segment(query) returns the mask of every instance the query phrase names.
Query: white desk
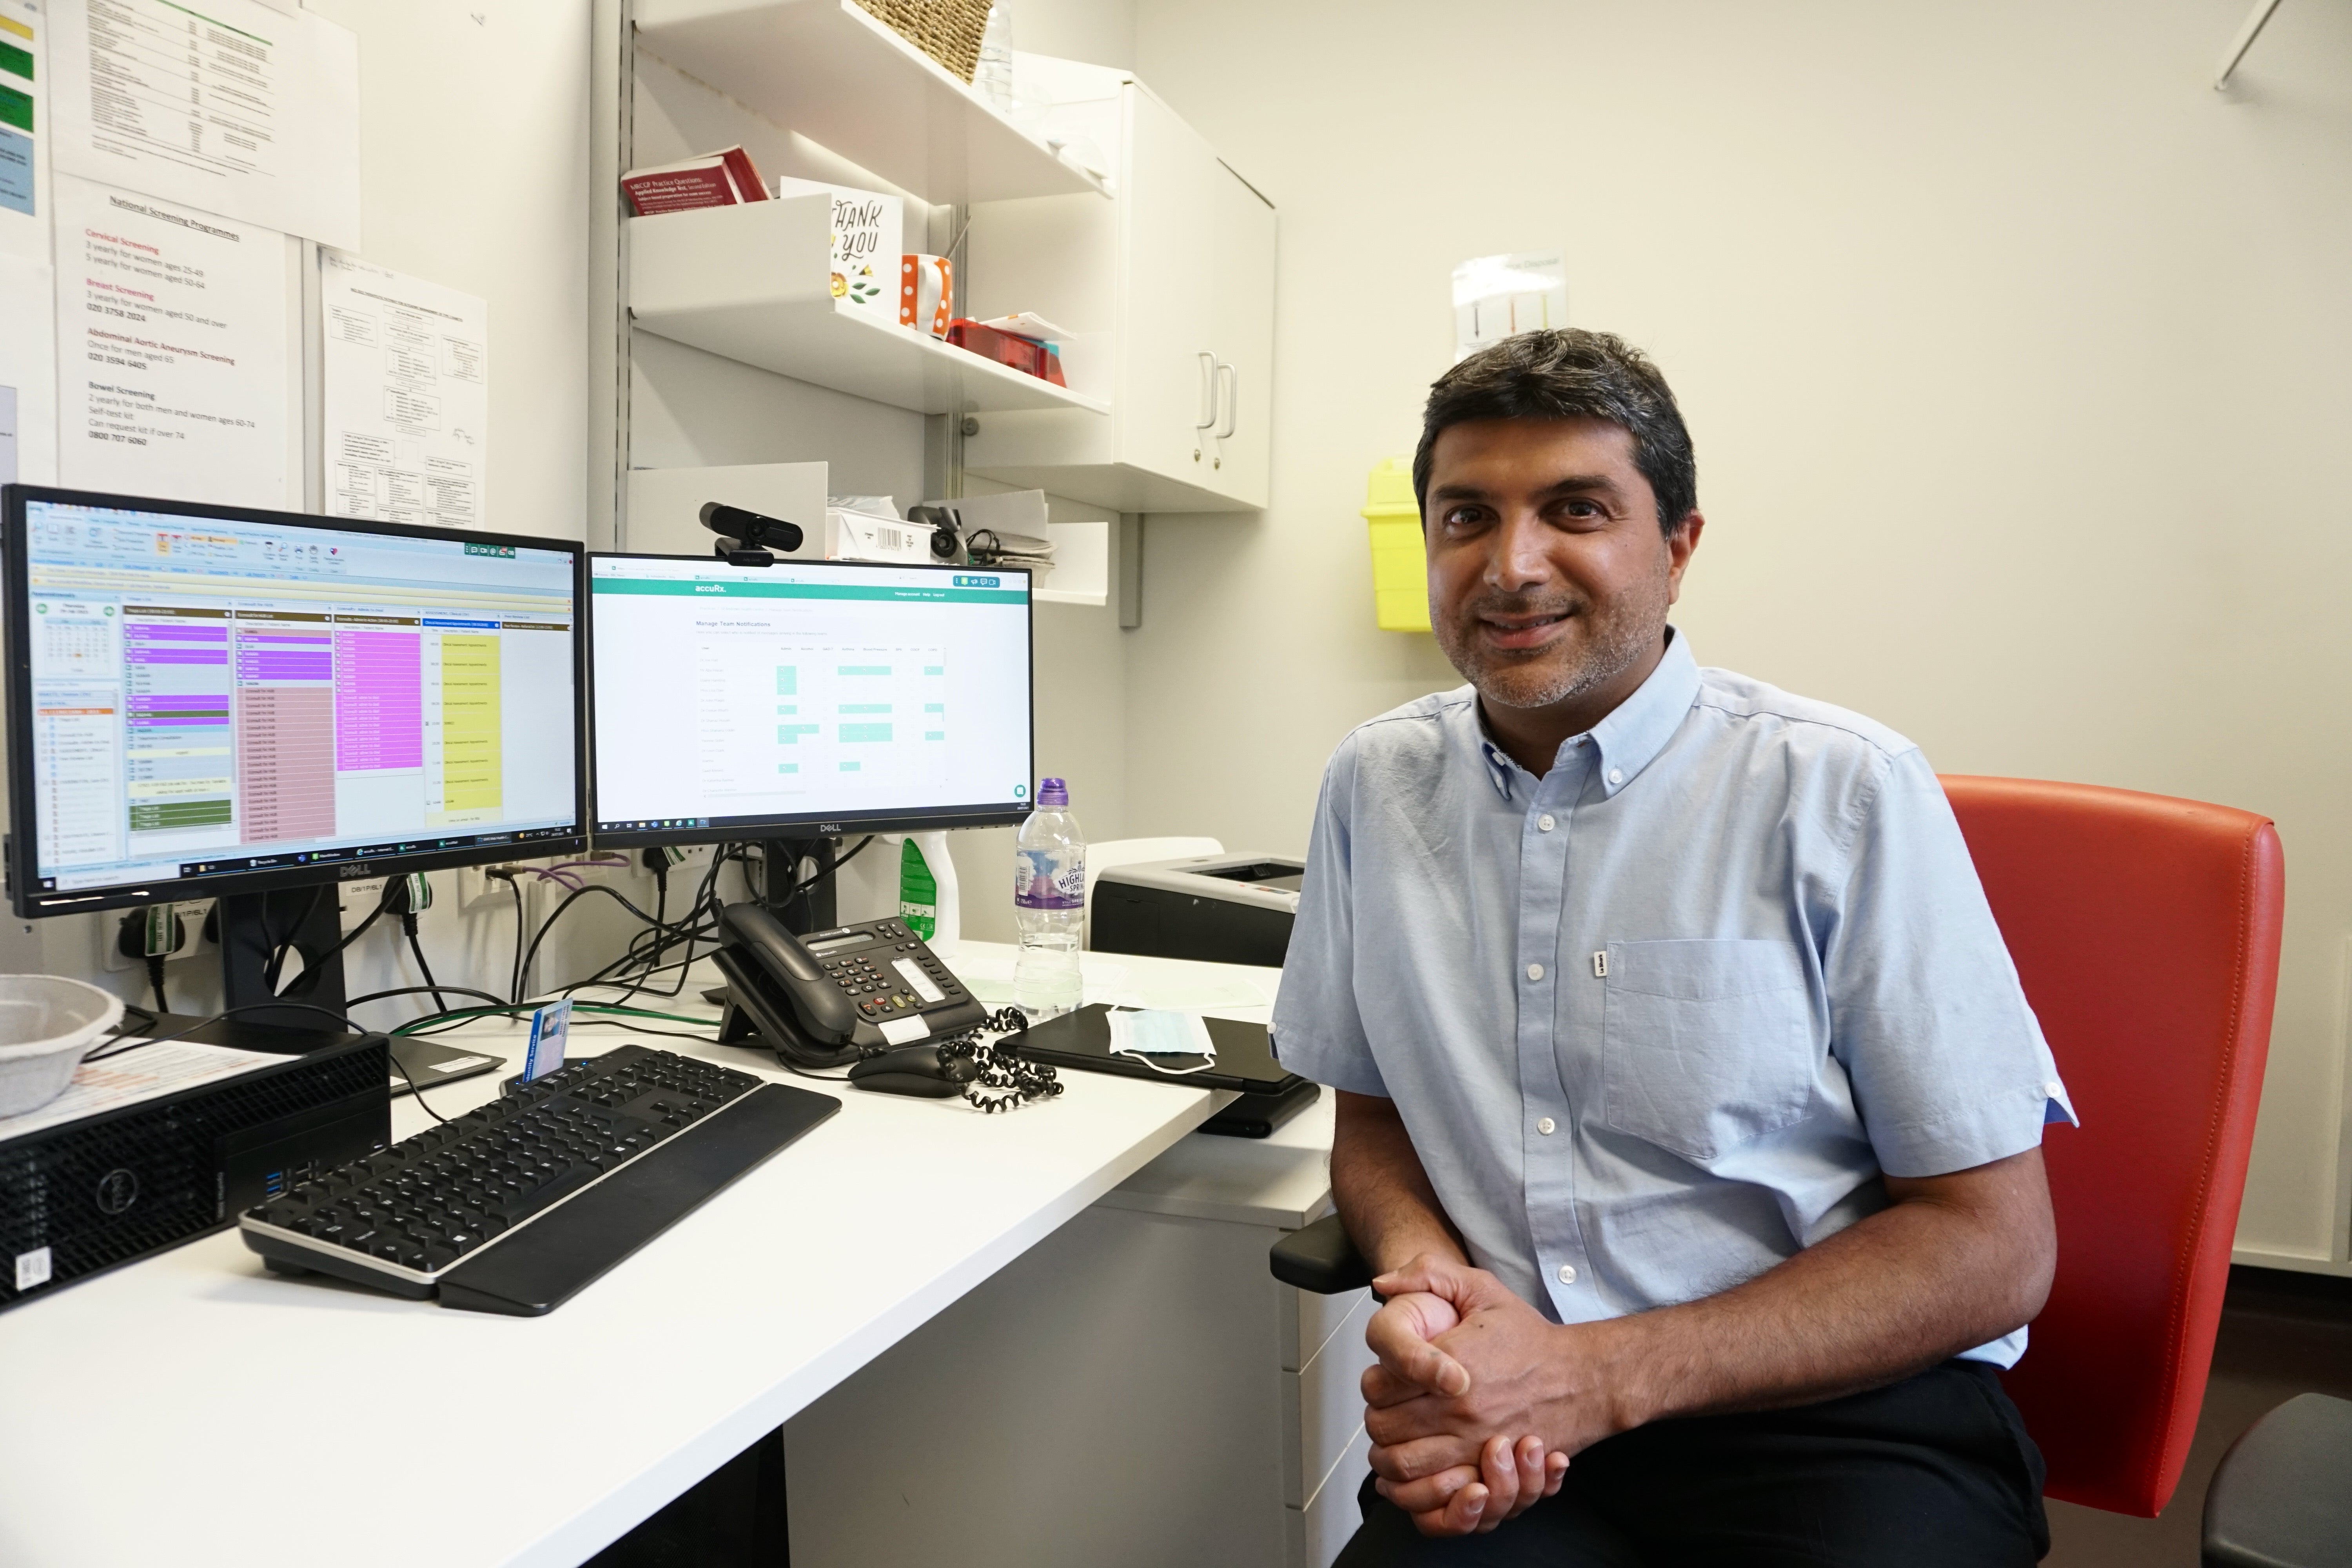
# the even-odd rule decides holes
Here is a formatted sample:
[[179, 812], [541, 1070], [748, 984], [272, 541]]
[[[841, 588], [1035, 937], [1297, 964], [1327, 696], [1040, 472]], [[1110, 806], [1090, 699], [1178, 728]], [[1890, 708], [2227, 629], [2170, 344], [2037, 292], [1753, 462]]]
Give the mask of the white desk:
[[[270, 1278], [233, 1232], [212, 1236], [0, 1316], [0, 1563], [34, 1568], [85, 1564], [267, 1565], [576, 1564], [615, 1539], [1125, 1182], [1211, 1114], [1222, 1097], [1182, 1086], [1070, 1072], [1059, 1100], [994, 1117], [947, 1103], [837, 1090], [844, 1110], [545, 1319], [521, 1320], [443, 1310], [334, 1283]], [[1088, 955], [1113, 993], [1239, 999], [1232, 968]], [[706, 1057], [811, 1089], [741, 1050], [647, 1036], [642, 1043]], [[498, 1078], [489, 1075], [428, 1092], [445, 1115], [490, 1098]], [[965, 959], [977, 992], [1010, 951], [971, 943]], [[467, 1030], [464, 1043], [519, 1052], [519, 1031], [495, 1024]], [[620, 1029], [575, 1033], [578, 1055], [634, 1038]], [[395, 1102], [395, 1137], [426, 1125], [406, 1099]]]
[[[1324, 1568], [1357, 1525], [1356, 1489], [1368, 1469], [1360, 1387], [1370, 1292], [1307, 1297], [1271, 1279], [1266, 1252], [1276, 1239], [1328, 1210], [1332, 1103], [1328, 1094], [1265, 1140], [1189, 1136], [785, 1426], [793, 1562], [799, 1568]], [[1089, 998], [1152, 1003], [1164, 979], [1148, 961], [1089, 954], [1132, 970]], [[1255, 985], [1270, 995], [1276, 971], [1201, 966], [1199, 996]], [[914, 1471], [874, 1458], [910, 1445], [928, 1457]], [[1265, 1021], [1265, 1006], [1203, 1008]]]

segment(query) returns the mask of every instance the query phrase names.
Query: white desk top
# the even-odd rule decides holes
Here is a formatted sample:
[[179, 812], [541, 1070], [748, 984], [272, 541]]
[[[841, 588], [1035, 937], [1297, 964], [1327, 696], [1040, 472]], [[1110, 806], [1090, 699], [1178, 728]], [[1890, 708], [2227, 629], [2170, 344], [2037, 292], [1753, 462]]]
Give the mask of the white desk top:
[[[270, 1278], [233, 1231], [212, 1236], [0, 1315], [0, 1563], [54, 1567], [170, 1561], [176, 1565], [576, 1564], [609, 1543], [1175, 1144], [1224, 1098], [1180, 1085], [1070, 1072], [1059, 1100], [995, 1117], [948, 1103], [838, 1090], [843, 1110], [545, 1319], [515, 1319], [444, 1310], [336, 1283]], [[1087, 954], [1090, 999], [1111, 996], [1261, 1018], [1271, 972]], [[646, 1035], [642, 1043], [709, 1058], [811, 1089], [745, 1051]], [[951, 962], [983, 995], [1011, 949], [968, 942]], [[445, 1115], [495, 1094], [497, 1074], [428, 1091]], [[467, 1030], [463, 1042], [519, 1056], [518, 1029], [489, 1024]], [[601, 1027], [573, 1035], [582, 1056], [638, 1037]], [[395, 1137], [426, 1125], [406, 1098], [394, 1102]]]

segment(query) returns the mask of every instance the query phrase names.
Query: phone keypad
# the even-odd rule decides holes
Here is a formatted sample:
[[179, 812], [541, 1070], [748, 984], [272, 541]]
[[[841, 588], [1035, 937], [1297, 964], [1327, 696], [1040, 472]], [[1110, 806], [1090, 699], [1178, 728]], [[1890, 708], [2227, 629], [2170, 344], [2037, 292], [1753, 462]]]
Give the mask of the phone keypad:
[[913, 962], [950, 1003], [963, 997], [963, 989], [937, 958], [902, 927], [881, 923], [873, 929], [882, 940], [858, 950], [832, 955], [822, 962], [824, 969], [856, 1005], [861, 1017], [877, 1021], [921, 1011], [927, 1005], [895, 964], [903, 959]]

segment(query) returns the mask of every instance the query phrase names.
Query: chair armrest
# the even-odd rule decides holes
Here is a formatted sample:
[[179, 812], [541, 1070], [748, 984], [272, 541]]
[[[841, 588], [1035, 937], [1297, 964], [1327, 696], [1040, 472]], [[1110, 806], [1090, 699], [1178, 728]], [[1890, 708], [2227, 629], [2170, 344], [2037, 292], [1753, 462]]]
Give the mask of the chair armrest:
[[1277, 1280], [1312, 1293], [1329, 1296], [1370, 1286], [1373, 1276], [1369, 1263], [1359, 1254], [1336, 1212], [1277, 1240], [1270, 1250], [1270, 1269]]

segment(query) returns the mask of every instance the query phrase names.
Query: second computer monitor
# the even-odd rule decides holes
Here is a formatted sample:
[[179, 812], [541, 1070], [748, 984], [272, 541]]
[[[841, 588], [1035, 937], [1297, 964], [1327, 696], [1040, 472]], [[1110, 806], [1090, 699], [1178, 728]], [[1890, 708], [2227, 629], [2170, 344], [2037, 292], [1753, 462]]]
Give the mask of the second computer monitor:
[[619, 845], [1001, 824], [1018, 821], [1029, 811], [1032, 775], [1031, 583], [1025, 571], [791, 561], [754, 569], [708, 558], [597, 554], [590, 557], [593, 827], [597, 842]]

